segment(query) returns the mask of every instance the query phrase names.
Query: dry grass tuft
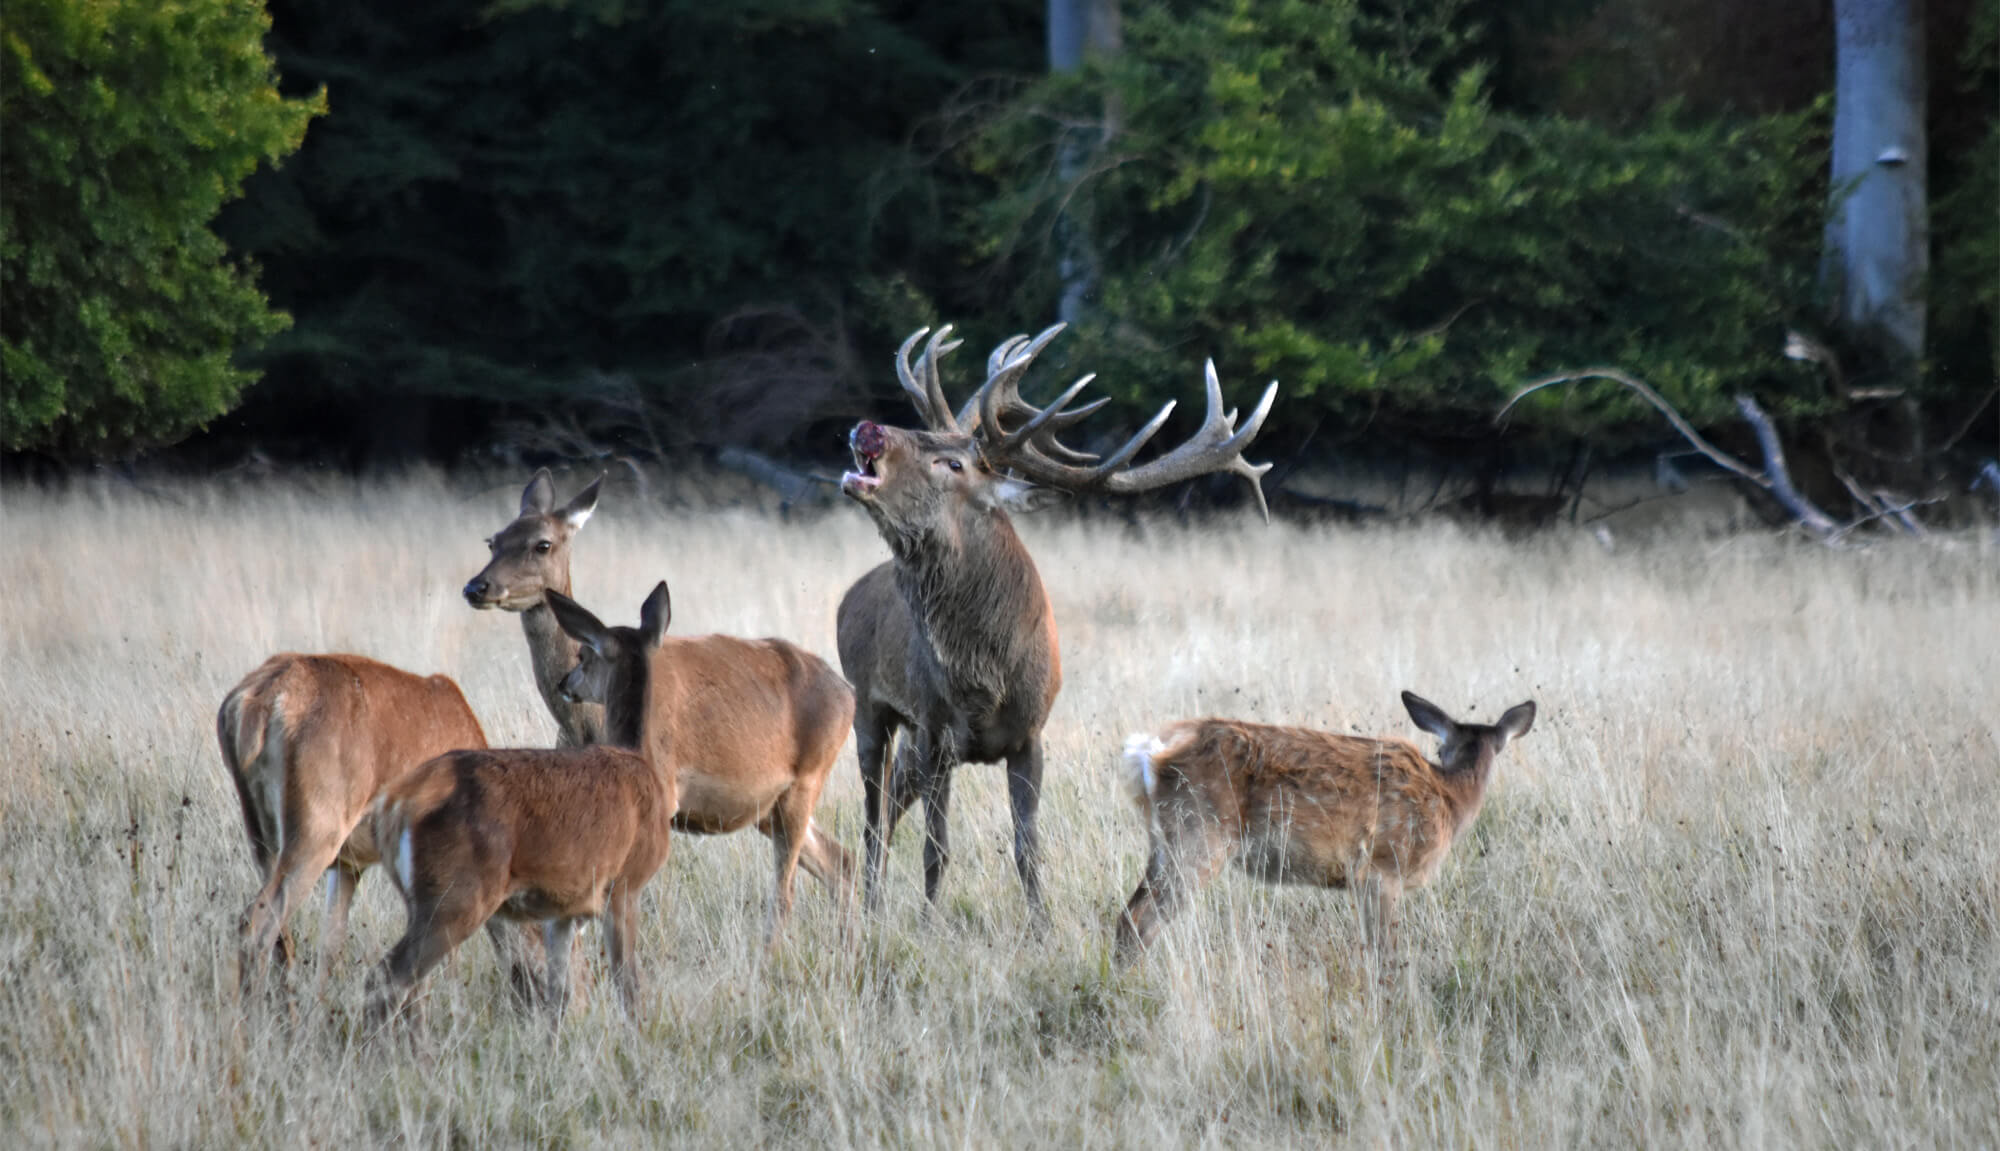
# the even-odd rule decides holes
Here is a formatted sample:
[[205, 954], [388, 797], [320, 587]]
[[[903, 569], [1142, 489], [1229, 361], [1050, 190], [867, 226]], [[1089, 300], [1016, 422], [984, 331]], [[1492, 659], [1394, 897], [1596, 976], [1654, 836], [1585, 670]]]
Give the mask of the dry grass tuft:
[[[942, 923], [921, 923], [915, 819], [897, 841], [888, 912], [847, 949], [818, 885], [805, 882], [787, 950], [759, 957], [769, 866], [761, 839], [684, 840], [649, 894], [639, 949], [651, 1006], [629, 1024], [601, 982], [557, 1034], [511, 1013], [489, 950], [476, 940], [430, 981], [428, 1033], [413, 1042], [356, 1042], [361, 977], [397, 933], [401, 909], [380, 877], [365, 881], [331, 1001], [247, 1012], [234, 995], [234, 922], [257, 885], [211, 732], [224, 690], [273, 650], [350, 650], [459, 679], [497, 744], [551, 742], [514, 618], [465, 609], [456, 590], [484, 562], [480, 539], [508, 520], [519, 479], [476, 488], [430, 477], [390, 484], [2, 493], [12, 573], [0, 638], [0, 1129], [9, 1145], [631, 1144], [635, 1142], [1052, 1146], [1323, 1145], [1330, 1134], [1413, 1145], [1681, 1144], [1987, 1145], [2000, 1140], [2000, 620], [2000, 556], [1989, 541], [1832, 554], [1759, 536], [1606, 555], [1585, 539], [1512, 544], [1447, 528], [1347, 531], [1042, 521], [1023, 525], [1058, 607], [1068, 683], [1050, 726], [1045, 817], [1053, 931], [1033, 941], [1009, 862], [1002, 772], [962, 772]], [[1532, 696], [1542, 719], [1503, 759], [1486, 813], [1431, 888], [1406, 900], [1401, 993], [1383, 1009], [1366, 988], [1350, 900], [1222, 879], [1136, 972], [1108, 971], [1109, 923], [1139, 874], [1144, 835], [1116, 790], [1117, 753], [1126, 733], [1199, 712], [1409, 735], [1395, 693], [1406, 686], [1479, 720]], [[885, 552], [859, 513], [788, 524], [751, 510], [642, 511], [615, 492], [576, 543], [576, 594], [609, 621], [630, 623], [653, 580], [672, 580], [676, 630], [785, 635], [832, 658], [837, 597]], [[849, 751], [821, 811], [835, 834], [858, 849], [860, 791]], [[321, 913], [297, 920], [309, 951]]]

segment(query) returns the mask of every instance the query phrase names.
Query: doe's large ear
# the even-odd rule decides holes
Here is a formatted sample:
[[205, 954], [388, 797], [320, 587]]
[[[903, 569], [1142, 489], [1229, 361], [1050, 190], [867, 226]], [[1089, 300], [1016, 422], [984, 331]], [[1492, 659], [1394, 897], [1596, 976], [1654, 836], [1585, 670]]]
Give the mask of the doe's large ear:
[[1458, 726], [1454, 720], [1436, 705], [1412, 692], [1406, 690], [1401, 693], [1401, 698], [1410, 716], [1420, 729], [1442, 740], [1449, 740]]
[[520, 506], [520, 515], [539, 515], [548, 513], [554, 506], [555, 494], [552, 474], [544, 467], [537, 470], [523, 491]]
[[1506, 711], [1495, 726], [1511, 740], [1520, 738], [1530, 730], [1537, 714], [1536, 704], [1531, 700], [1515, 706]]
[[600, 475], [575, 496], [558, 514], [573, 529], [580, 528], [593, 514], [598, 500], [604, 476]]
[[1069, 498], [1069, 493], [1061, 489], [1039, 486], [1014, 477], [1001, 477], [992, 484], [992, 497], [996, 504], [1012, 512], [1029, 513], [1064, 502]]
[[671, 608], [670, 595], [667, 583], [662, 579], [642, 605], [640, 631], [644, 640], [649, 647], [659, 647], [667, 631], [671, 618]]
[[551, 610], [560, 628], [571, 637], [594, 649], [599, 649], [608, 629], [597, 617], [565, 594], [548, 588], [544, 593], [544, 600]]

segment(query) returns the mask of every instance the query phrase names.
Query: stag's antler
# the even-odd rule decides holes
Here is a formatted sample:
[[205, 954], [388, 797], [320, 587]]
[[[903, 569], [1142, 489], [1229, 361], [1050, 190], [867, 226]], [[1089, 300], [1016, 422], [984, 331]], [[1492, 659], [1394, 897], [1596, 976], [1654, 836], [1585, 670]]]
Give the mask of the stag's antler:
[[[964, 434], [944, 398], [937, 365], [938, 358], [962, 345], [960, 340], [948, 340], [951, 326], [946, 324], [931, 334], [928, 328], [919, 329], [907, 338], [897, 353], [897, 369], [899, 380], [928, 428], [933, 431], [954, 434]], [[911, 349], [929, 333], [931, 338], [913, 366], [909, 359]]]
[[1102, 398], [1072, 410], [1068, 406], [1096, 376], [1086, 373], [1045, 408], [1037, 408], [1019, 396], [1019, 381], [1038, 354], [1065, 326], [1057, 323], [1031, 339], [1017, 334], [1000, 344], [988, 358], [987, 379], [954, 418], [945, 404], [937, 372], [937, 357], [959, 345], [942, 343], [949, 329], [940, 329], [912, 369], [906, 355], [926, 331], [914, 333], [899, 352], [899, 375], [931, 429], [973, 436], [991, 465], [1009, 468], [1035, 483], [1072, 491], [1099, 489], [1125, 494], [1150, 490], [1209, 473], [1230, 472], [1248, 479], [1266, 520], [1269, 512], [1259, 481], [1271, 464], [1250, 464], [1240, 455], [1260, 430], [1274, 400], [1278, 384], [1271, 382], [1243, 429], [1235, 429], [1236, 409], [1223, 412], [1220, 384], [1212, 360], [1206, 366], [1207, 410], [1202, 427], [1187, 442], [1137, 468], [1127, 465], [1164, 424], [1177, 404], [1171, 400], [1119, 449], [1104, 459], [1066, 446], [1057, 438], [1109, 402]]

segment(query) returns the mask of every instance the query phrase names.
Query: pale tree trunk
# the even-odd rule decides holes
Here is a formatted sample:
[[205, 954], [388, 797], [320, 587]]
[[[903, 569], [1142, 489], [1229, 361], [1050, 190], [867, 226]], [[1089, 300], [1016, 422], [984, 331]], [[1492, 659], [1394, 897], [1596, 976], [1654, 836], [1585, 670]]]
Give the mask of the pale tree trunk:
[[1825, 238], [1823, 278], [1833, 292], [1837, 323], [1857, 347], [1901, 376], [1912, 375], [1924, 352], [1928, 258], [1923, 0], [1834, 0], [1837, 46], [1836, 99], [1831, 170], [1833, 203]]
[[[1087, 58], [1113, 55], [1122, 42], [1118, 0], [1048, 0], [1047, 42], [1050, 71], [1057, 73], [1078, 71]], [[1086, 222], [1080, 215], [1066, 211], [1057, 220], [1058, 271], [1061, 287], [1057, 318], [1069, 323], [1077, 322], [1096, 298], [1097, 265]], [[1067, 199], [1087, 171], [1093, 151], [1108, 141], [1114, 129], [1115, 111], [1107, 99], [1098, 139], [1093, 142], [1073, 128], [1063, 128], [1057, 155], [1057, 174], [1062, 196]]]

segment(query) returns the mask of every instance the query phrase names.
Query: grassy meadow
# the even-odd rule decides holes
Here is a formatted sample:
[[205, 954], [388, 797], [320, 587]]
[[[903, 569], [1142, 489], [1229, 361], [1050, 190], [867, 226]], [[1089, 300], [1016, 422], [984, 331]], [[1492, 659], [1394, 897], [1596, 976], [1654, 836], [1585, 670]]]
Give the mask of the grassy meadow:
[[[942, 915], [922, 916], [919, 816], [900, 829], [885, 910], [848, 936], [824, 891], [805, 876], [788, 944], [763, 955], [770, 853], [757, 835], [678, 840], [646, 897], [639, 951], [648, 1004], [635, 1020], [619, 1011], [590, 930], [584, 994], [558, 1033], [513, 1011], [489, 946], [475, 938], [432, 976], [422, 1034], [371, 1042], [356, 1028], [365, 974], [401, 930], [401, 905], [383, 876], [366, 878], [325, 999], [301, 993], [294, 1010], [246, 1009], [235, 992], [235, 925], [258, 882], [214, 741], [214, 711], [229, 686], [275, 650], [352, 651], [458, 679], [495, 744], [549, 745], [555, 730], [533, 690], [518, 618], [467, 609], [458, 590], [486, 559], [481, 540], [511, 519], [522, 478], [395, 481], [0, 490], [8, 573], [0, 636], [0, 1143], [13, 1147], [704, 1145], [1139, 1148], [1190, 1146], [1996, 1146], [2000, 1139], [2000, 552], [1990, 534], [1834, 552], [1765, 535], [1672, 538], [1611, 553], [1583, 534], [1510, 541], [1445, 525], [1360, 529], [1223, 521], [1203, 527], [1059, 515], [1021, 522], [1058, 611], [1066, 684], [1048, 728], [1044, 826], [1053, 929], [1034, 939], [1010, 861], [1003, 771], [961, 769]], [[1485, 812], [1430, 886], [1404, 900], [1404, 973], [1385, 1002], [1365, 974], [1351, 899], [1224, 875], [1137, 970], [1110, 969], [1110, 923], [1140, 874], [1144, 833], [1115, 783], [1126, 733], [1201, 712], [1416, 737], [1396, 698], [1406, 687], [1474, 721], [1535, 698], [1537, 727], [1502, 756]], [[611, 623], [630, 623], [656, 579], [672, 583], [675, 631], [784, 635], [833, 660], [836, 601], [886, 550], [857, 508], [794, 520], [715, 498], [651, 504], [614, 486], [574, 545], [575, 594]], [[819, 821], [858, 854], [861, 793], [849, 745]], [[315, 903], [293, 920], [303, 954], [313, 955], [323, 913]]]

